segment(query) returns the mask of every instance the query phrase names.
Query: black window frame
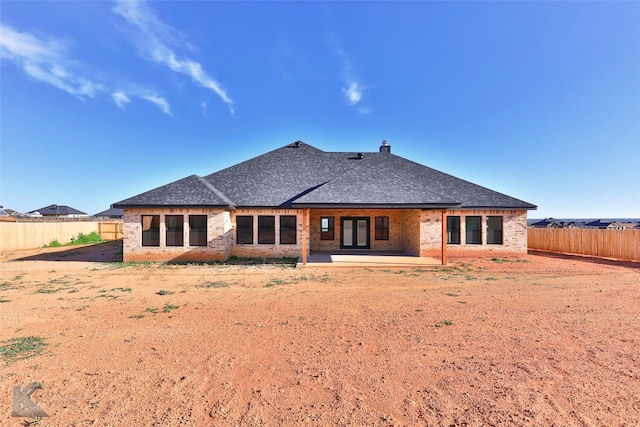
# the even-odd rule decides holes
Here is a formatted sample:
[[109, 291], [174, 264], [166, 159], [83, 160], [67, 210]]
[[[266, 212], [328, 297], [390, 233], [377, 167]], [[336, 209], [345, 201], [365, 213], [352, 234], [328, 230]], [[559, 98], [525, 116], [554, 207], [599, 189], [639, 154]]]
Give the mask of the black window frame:
[[461, 244], [461, 217], [458, 215], [447, 216], [447, 244]]
[[[141, 238], [141, 245], [144, 247], [160, 247], [160, 215], [141, 215], [141, 225], [142, 229]], [[151, 218], [149, 225], [149, 228], [145, 230], [145, 218]]]
[[189, 215], [189, 246], [207, 246], [207, 231], [208, 219], [207, 215]]
[[[322, 216], [320, 220], [320, 240], [335, 240], [335, 216]], [[324, 227], [323, 224], [324, 220], [327, 220], [327, 227]]]
[[279, 218], [279, 229], [280, 233], [279, 240], [280, 244], [286, 244], [284, 245], [293, 244], [293, 245], [297, 244], [297, 216], [293, 215], [281, 215]]
[[237, 215], [236, 218], [236, 244], [253, 244], [254, 240], [254, 217], [250, 215]]
[[[474, 244], [482, 245], [482, 216], [465, 216], [465, 244]], [[471, 218], [475, 223], [477, 220], [477, 228], [470, 228]]]
[[[487, 234], [487, 244], [496, 245], [503, 245], [504, 237], [504, 220], [503, 216], [486, 216]], [[500, 228], [495, 228], [492, 226], [495, 224], [490, 224], [491, 220], [495, 220], [499, 218], [499, 222]]]
[[176, 215], [173, 214], [169, 215], [165, 215], [165, 246], [170, 247], [179, 247], [184, 246], [184, 215]]
[[275, 244], [275, 215], [258, 215], [258, 244], [268, 244], [272, 245]]
[[389, 216], [376, 216], [374, 220], [375, 226], [375, 240], [389, 240]]

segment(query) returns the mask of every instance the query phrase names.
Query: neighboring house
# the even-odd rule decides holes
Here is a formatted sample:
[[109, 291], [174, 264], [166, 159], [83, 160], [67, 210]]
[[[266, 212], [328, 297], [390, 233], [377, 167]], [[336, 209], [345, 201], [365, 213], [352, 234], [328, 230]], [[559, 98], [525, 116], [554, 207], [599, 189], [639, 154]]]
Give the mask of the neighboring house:
[[599, 219], [586, 223], [583, 228], [590, 228], [605, 229], [609, 228], [609, 227], [614, 221], [601, 220]]
[[113, 207], [109, 209], [95, 214], [94, 217], [100, 218], [121, 219], [123, 218], [124, 213], [122, 208], [113, 208]]
[[31, 216], [42, 217], [40, 216], [49, 217], [60, 217], [71, 218], [88, 217], [88, 214], [75, 209], [68, 206], [52, 204], [46, 207], [29, 212], [28, 215]]
[[535, 228], [563, 228], [564, 224], [564, 222], [557, 220], [553, 218], [548, 218], [535, 222], [530, 225], [530, 227]]
[[230, 256], [249, 257], [300, 256], [303, 262], [311, 251], [399, 251], [419, 256], [445, 257], [446, 253], [472, 256], [501, 253], [527, 254], [527, 211], [537, 208], [531, 204], [471, 183], [392, 154], [390, 146], [384, 141], [378, 152], [325, 152], [299, 141], [204, 177], [193, 175], [116, 203], [114, 207], [124, 209], [125, 233], [123, 260], [224, 260]]

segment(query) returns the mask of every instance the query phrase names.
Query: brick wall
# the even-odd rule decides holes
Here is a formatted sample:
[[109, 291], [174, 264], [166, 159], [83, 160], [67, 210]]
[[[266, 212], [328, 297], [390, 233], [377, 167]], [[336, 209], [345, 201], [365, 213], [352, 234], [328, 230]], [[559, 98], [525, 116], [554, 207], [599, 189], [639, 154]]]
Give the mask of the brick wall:
[[[303, 228], [303, 219], [302, 210], [296, 209], [237, 209], [232, 212], [231, 217], [232, 228], [231, 231], [231, 239], [232, 247], [230, 255], [241, 257], [255, 257], [272, 258], [285, 256], [296, 257], [300, 257], [302, 250]], [[258, 215], [275, 216], [275, 244], [258, 244]], [[253, 244], [236, 244], [236, 217], [244, 215], [253, 216]], [[279, 217], [283, 215], [294, 215], [297, 217], [296, 228], [296, 244], [280, 244], [280, 228]], [[308, 241], [306, 246], [308, 251], [309, 246]]]
[[[303, 209], [241, 209], [229, 211], [222, 209], [124, 209], [124, 261], [156, 260], [173, 261], [202, 260], [225, 260], [231, 255], [242, 257], [263, 257], [300, 256], [302, 251], [302, 240], [306, 238], [306, 251], [334, 251], [340, 249], [340, 217], [370, 217], [370, 249], [376, 251], [402, 251], [421, 256], [440, 257], [442, 240], [442, 210], [402, 209], [310, 209], [306, 226], [309, 235], [305, 237], [303, 223]], [[461, 243], [447, 245], [447, 256], [470, 256], [527, 254], [527, 211], [511, 210], [448, 210], [445, 215], [460, 215]], [[184, 215], [184, 247], [166, 247], [165, 215]], [[189, 247], [188, 215], [207, 215], [207, 247]], [[160, 215], [160, 247], [142, 247], [142, 215]], [[237, 215], [251, 215], [254, 221], [253, 244], [236, 244], [236, 219]], [[258, 244], [258, 215], [275, 216], [275, 244]], [[280, 244], [279, 219], [280, 215], [296, 215], [296, 244]], [[503, 245], [487, 244], [486, 231], [486, 216], [503, 216]], [[483, 229], [481, 244], [465, 244], [465, 220], [467, 216], [481, 216]], [[389, 216], [389, 240], [375, 240], [375, 216]], [[320, 240], [320, 219], [324, 216], [334, 216], [334, 240]]]
[[[175, 208], [167, 209], [156, 208], [152, 209], [124, 209], [124, 228], [123, 261], [130, 261], [218, 261], [227, 259], [232, 245], [230, 212], [220, 209], [195, 208], [197, 209]], [[156, 247], [150, 247], [142, 246], [142, 215], [160, 215], [160, 245]], [[184, 215], [184, 242], [184, 246], [166, 246], [166, 228], [165, 215]], [[207, 215], [207, 246], [189, 246], [189, 215]]]

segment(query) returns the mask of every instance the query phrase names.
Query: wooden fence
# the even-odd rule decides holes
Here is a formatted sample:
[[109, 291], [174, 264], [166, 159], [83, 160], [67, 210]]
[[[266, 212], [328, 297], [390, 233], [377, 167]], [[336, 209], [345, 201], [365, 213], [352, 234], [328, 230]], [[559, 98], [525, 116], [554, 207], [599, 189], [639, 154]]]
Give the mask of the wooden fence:
[[60, 221], [56, 222], [50, 221], [45, 222], [0, 222], [0, 251], [22, 249], [29, 249], [42, 247], [49, 244], [56, 239], [61, 244], [66, 244], [81, 233], [86, 235], [96, 231], [105, 240], [117, 240], [123, 238], [123, 221]]
[[528, 228], [528, 248], [532, 250], [538, 250], [562, 253], [583, 255], [624, 260], [640, 261], [640, 229], [632, 229], [615, 230], [611, 229], [588, 229], [576, 228], [572, 229], [552, 228]]

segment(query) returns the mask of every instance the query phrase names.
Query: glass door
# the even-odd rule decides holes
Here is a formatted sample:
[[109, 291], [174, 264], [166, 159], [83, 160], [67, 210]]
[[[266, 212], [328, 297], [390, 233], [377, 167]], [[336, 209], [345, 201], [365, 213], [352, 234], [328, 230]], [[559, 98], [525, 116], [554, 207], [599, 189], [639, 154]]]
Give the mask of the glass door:
[[370, 245], [369, 237], [370, 231], [370, 221], [368, 217], [343, 217], [341, 220], [341, 248], [346, 249], [369, 249]]

